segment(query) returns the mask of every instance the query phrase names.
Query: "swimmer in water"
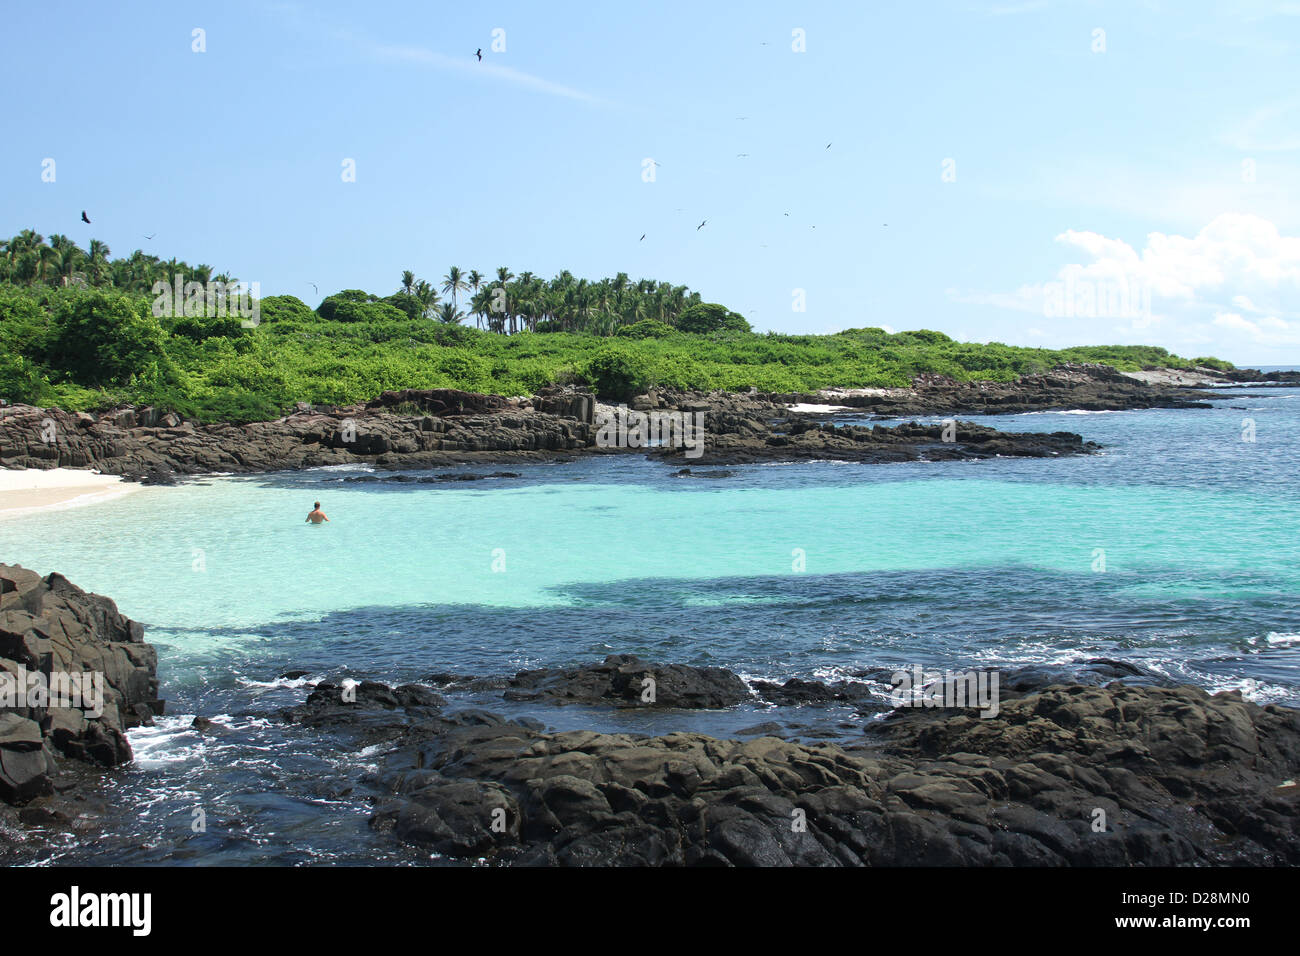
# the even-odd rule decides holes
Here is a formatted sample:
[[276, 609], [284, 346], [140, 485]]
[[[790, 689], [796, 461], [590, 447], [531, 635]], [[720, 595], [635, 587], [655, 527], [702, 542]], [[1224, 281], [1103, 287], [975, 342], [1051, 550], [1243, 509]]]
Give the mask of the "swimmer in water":
[[308, 514], [306, 521], [314, 524], [318, 524], [329, 521], [328, 517], [320, 509], [320, 501], [314, 502], [314, 510]]

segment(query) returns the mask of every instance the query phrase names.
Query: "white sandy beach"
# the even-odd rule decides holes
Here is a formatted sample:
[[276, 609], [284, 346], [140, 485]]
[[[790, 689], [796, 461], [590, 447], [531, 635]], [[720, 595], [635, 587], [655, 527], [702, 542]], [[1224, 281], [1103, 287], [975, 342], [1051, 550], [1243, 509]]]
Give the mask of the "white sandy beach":
[[827, 414], [835, 412], [845, 411], [847, 412], [857, 410], [848, 406], [825, 404], [793, 403], [786, 406], [789, 411], [804, 413], [823, 413]]
[[139, 483], [122, 481], [121, 476], [105, 475], [87, 470], [59, 468], [50, 470], [28, 469], [0, 469], [0, 520], [29, 514], [43, 510], [51, 510], [93, 504], [117, 498], [140, 488]]

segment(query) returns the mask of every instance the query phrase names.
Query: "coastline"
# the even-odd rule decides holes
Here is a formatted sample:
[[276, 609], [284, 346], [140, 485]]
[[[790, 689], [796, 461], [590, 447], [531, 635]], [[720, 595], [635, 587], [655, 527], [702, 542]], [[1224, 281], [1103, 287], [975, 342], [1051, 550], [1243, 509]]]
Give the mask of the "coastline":
[[108, 475], [88, 470], [62, 467], [48, 470], [0, 468], [0, 521], [48, 511], [53, 511], [102, 503], [128, 495], [142, 487], [137, 483], [128, 481], [117, 475]]
[[[191, 421], [153, 407], [122, 407], [95, 414], [21, 405], [0, 407], [0, 461], [34, 469], [51, 467], [91, 468], [145, 483], [170, 484], [186, 476], [217, 473], [261, 473], [360, 462], [385, 470], [434, 467], [466, 463], [497, 464], [570, 460], [581, 456], [640, 452], [670, 463], [683, 457], [666, 448], [610, 441], [604, 417], [615, 411], [587, 388], [546, 387], [532, 397], [514, 398], [449, 389], [405, 389], [349, 406], [299, 404], [281, 419], [244, 423]], [[922, 375], [907, 390], [865, 389], [783, 394], [681, 391], [656, 388], [624, 398], [629, 413], [695, 417], [703, 431], [690, 459], [702, 464], [808, 459], [885, 462], [923, 458], [1052, 457], [1096, 449], [1076, 434], [1005, 433], [963, 421], [959, 434], [946, 436], [937, 425], [921, 426], [915, 419], [1066, 410], [1109, 411], [1148, 408], [1209, 408], [1210, 394], [1185, 387], [1146, 383], [1101, 365], [1063, 365], [1049, 372], [1008, 382], [957, 382], [942, 376]], [[894, 426], [839, 426], [824, 419], [841, 411], [855, 411], [873, 421], [902, 420]]]

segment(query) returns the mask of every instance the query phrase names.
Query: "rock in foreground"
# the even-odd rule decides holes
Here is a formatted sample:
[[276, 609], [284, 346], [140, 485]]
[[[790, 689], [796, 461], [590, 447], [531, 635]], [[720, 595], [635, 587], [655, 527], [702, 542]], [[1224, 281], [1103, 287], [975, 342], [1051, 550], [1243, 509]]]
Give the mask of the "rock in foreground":
[[[155, 648], [143, 642], [143, 626], [121, 615], [110, 599], [85, 592], [57, 573], [44, 577], [20, 567], [0, 564], [0, 678], [9, 688], [22, 688], [22, 697], [0, 700], [0, 801], [17, 804], [52, 793], [60, 755], [104, 767], [113, 767], [133, 759], [124, 730], [150, 721], [164, 707], [158, 697]], [[34, 679], [52, 689], [59, 675], [102, 690], [102, 713], [95, 715], [96, 707], [48, 706], [54, 702], [31, 691]]]
[[456, 860], [487, 858], [500, 863], [584, 865], [1279, 865], [1300, 863], [1300, 723], [1294, 710], [1245, 702], [1235, 693], [1215, 695], [1192, 688], [1060, 685], [1003, 701], [999, 716], [983, 721], [972, 711], [900, 710], [872, 725], [859, 745], [802, 744], [769, 737], [736, 742], [687, 732], [654, 737], [581, 731], [547, 733], [532, 719], [513, 721], [479, 710], [449, 711], [436, 695], [369, 684], [348, 704], [337, 687], [322, 685], [288, 717], [306, 724], [348, 726], [358, 732], [358, 742], [388, 751], [371, 781], [385, 793], [372, 818], [373, 827]]

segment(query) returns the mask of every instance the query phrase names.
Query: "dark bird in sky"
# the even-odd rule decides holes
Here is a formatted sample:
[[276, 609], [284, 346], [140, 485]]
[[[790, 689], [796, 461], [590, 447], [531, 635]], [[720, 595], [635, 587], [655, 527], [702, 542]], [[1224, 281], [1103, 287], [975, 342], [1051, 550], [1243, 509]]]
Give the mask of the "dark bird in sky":
[[482, 58], [482, 54], [481, 49], [480, 47], [476, 52], [476, 56], [479, 62], [480, 60], [481, 63]]
[[739, 158], [745, 158], [749, 156], [750, 155], [746, 153], [737, 154], [738, 159]]
[[92, 221], [88, 217], [86, 212], [83, 210], [81, 213], [81, 220], [88, 224]]
[[783, 215], [787, 217], [790, 215], [788, 212], [783, 213]]
[[646, 234], [642, 234], [642, 235], [638, 241], [643, 241], [646, 236]]
[[698, 231], [703, 228], [703, 227], [707, 222], [707, 220], [703, 220], [699, 226], [697, 226], [697, 231]]
[[154, 235], [146, 235], [143, 237], [148, 240], [152, 240], [154, 237]]
[[826, 149], [829, 149], [831, 147], [832, 143], [828, 143], [826, 147]]
[[315, 283], [311, 282], [309, 282], [313, 287], [314, 293], [315, 291], [318, 295], [318, 289]]

